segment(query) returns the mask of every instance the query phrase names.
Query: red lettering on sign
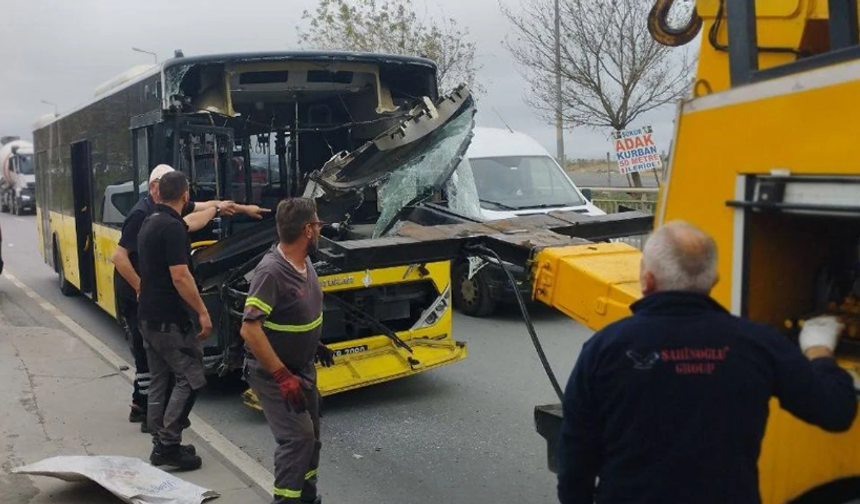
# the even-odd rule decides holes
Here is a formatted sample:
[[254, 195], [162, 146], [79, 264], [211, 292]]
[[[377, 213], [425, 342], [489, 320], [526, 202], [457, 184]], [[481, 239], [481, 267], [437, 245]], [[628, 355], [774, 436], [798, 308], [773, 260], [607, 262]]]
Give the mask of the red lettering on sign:
[[655, 145], [652, 139], [652, 134], [648, 134], [644, 135], [644, 145], [648, 146], [649, 145]]
[[624, 144], [621, 140], [617, 140], [616, 143], [616, 151], [619, 152], [624, 151], [625, 149]]
[[628, 138], [624, 140], [624, 146], [626, 150], [632, 149], [636, 147], [636, 144], [633, 139], [629, 138]]

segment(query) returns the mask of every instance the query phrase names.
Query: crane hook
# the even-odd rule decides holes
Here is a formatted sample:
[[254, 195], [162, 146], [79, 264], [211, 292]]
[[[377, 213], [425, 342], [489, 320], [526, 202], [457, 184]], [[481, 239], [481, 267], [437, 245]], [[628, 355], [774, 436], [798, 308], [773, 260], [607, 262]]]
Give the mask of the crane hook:
[[703, 22], [695, 6], [686, 25], [679, 29], [673, 28], [668, 24], [668, 16], [671, 9], [676, 0], [656, 0], [648, 16], [648, 28], [651, 35], [657, 42], [663, 45], [674, 47], [684, 45], [693, 40], [701, 30]]

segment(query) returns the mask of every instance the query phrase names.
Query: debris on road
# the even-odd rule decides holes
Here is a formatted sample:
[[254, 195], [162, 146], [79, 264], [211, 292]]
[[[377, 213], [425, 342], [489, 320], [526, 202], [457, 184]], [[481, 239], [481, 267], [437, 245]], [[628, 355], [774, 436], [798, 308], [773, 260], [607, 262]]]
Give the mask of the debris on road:
[[38, 475], [53, 477], [70, 482], [80, 482], [90, 480], [98, 484], [128, 504], [200, 504], [206, 500], [219, 497], [218, 493], [190, 483], [152, 466], [137, 458], [118, 456], [57, 456], [11, 470], [12, 474]]

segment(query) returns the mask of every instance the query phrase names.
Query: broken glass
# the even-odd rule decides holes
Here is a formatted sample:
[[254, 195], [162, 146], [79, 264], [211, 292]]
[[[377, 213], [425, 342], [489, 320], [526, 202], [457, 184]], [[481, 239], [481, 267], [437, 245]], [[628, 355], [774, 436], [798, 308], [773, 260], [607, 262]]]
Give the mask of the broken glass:
[[165, 81], [166, 97], [170, 98], [175, 95], [182, 95], [181, 85], [184, 78], [193, 65], [183, 65], [179, 66], [174, 66], [164, 70], [165, 76]]
[[464, 157], [460, 163], [452, 176], [447, 182], [445, 188], [449, 208], [460, 215], [476, 219], [482, 219], [480, 203], [475, 180], [471, 165], [468, 158]]
[[[374, 239], [383, 235], [400, 215], [401, 211], [405, 206], [423, 201], [431, 197], [450, 180], [452, 175], [465, 158], [465, 152], [471, 139], [474, 122], [474, 105], [469, 108], [434, 132], [432, 140], [411, 155], [404, 164], [391, 173], [390, 177], [379, 187], [378, 194], [383, 206], [373, 234]], [[456, 179], [470, 178], [471, 173], [470, 169], [467, 175], [460, 173]], [[468, 199], [467, 194], [458, 193], [460, 199]], [[477, 200], [476, 191], [472, 198]]]

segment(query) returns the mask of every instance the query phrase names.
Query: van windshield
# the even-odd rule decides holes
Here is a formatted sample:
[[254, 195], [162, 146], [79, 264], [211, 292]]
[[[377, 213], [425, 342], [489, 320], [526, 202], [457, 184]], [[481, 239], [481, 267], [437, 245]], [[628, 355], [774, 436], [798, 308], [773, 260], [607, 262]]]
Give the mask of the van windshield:
[[540, 208], [552, 208], [584, 205], [585, 202], [575, 189], [572, 183], [562, 172], [553, 159], [547, 156], [507, 156], [505, 157], [474, 158], [470, 159], [482, 208], [490, 210], [516, 210]]

